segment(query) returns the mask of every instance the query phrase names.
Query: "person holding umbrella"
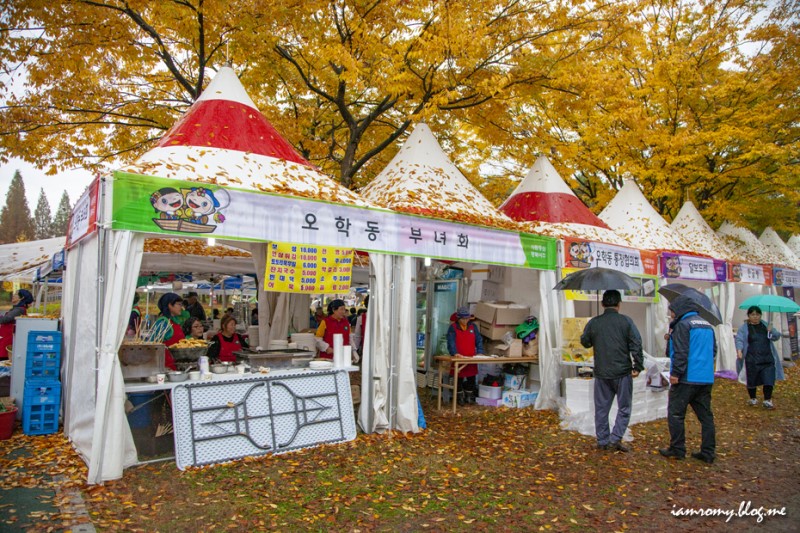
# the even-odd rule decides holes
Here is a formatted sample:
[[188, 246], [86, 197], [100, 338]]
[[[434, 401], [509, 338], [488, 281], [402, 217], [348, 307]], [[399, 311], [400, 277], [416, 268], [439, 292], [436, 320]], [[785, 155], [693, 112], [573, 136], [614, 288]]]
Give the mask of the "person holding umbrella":
[[776, 349], [773, 343], [782, 337], [780, 332], [761, 319], [762, 312], [760, 307], [753, 305], [748, 308], [747, 313], [748, 319], [738, 330], [735, 339], [737, 354], [737, 371], [741, 373], [742, 364], [745, 368], [747, 389], [749, 396], [749, 405], [758, 406], [757, 387], [762, 385], [764, 400], [763, 404], [766, 409], [773, 409], [772, 395], [776, 379], [783, 380], [784, 376], [783, 368]]
[[710, 464], [714, 462], [716, 445], [714, 419], [711, 407], [711, 394], [714, 381], [714, 363], [717, 351], [714, 328], [708, 321], [699, 315], [698, 310], [701, 306], [687, 295], [681, 295], [672, 301], [669, 308], [672, 318], [672, 330], [669, 341], [670, 364], [670, 385], [667, 420], [670, 436], [670, 447], [658, 450], [661, 455], [668, 458], [682, 459], [686, 456], [685, 433], [685, 419], [687, 408], [691, 405], [701, 425], [701, 452], [692, 453], [692, 457]]
[[[621, 442], [630, 421], [632, 406], [633, 379], [644, 369], [641, 337], [632, 319], [619, 313], [621, 302], [621, 293], [616, 290], [606, 290], [602, 296], [603, 314], [593, 318], [588, 322], [581, 337], [581, 343], [585, 348], [594, 347], [594, 385], [595, 425], [598, 449], [627, 452], [631, 450]], [[619, 405], [613, 431], [609, 432], [609, 412], [615, 396]]]

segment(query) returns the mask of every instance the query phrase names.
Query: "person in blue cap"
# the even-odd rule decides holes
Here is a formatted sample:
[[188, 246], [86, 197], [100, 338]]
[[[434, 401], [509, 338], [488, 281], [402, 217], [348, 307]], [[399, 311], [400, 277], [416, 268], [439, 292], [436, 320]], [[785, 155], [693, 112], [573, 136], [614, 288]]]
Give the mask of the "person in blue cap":
[[8, 347], [12, 346], [16, 320], [17, 317], [26, 315], [28, 306], [33, 302], [33, 296], [30, 291], [24, 289], [20, 289], [12, 295], [12, 308], [0, 317], [0, 359], [7, 359], [9, 355]]
[[[450, 325], [447, 334], [447, 341], [448, 351], [451, 356], [471, 357], [483, 354], [483, 346], [482, 337], [477, 326], [471, 319], [471, 314], [468, 307], [464, 306], [457, 309], [455, 322]], [[459, 373], [457, 384], [457, 401], [460, 406], [466, 403], [475, 403], [477, 389], [476, 378], [477, 372], [477, 365], [466, 365]], [[450, 375], [454, 373], [453, 368]]]

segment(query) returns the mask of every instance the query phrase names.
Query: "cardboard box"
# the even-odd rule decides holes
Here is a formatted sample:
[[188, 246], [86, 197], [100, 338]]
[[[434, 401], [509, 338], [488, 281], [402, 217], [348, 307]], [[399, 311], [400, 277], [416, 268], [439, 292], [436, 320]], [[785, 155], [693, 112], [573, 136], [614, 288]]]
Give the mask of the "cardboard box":
[[505, 326], [501, 325], [499, 326], [490, 324], [480, 320], [476, 320], [476, 324], [478, 325], [480, 333], [487, 338], [494, 340], [499, 340], [503, 338], [506, 332], [510, 332], [514, 334], [516, 326]]
[[507, 301], [489, 302], [482, 301], [477, 303], [475, 311], [476, 318], [492, 325], [511, 325], [516, 326], [523, 322], [530, 314], [530, 308], [526, 306]]
[[513, 339], [510, 345], [508, 352], [508, 357], [522, 357], [522, 339]]
[[502, 399], [502, 387], [498, 386], [497, 387], [480, 384], [479, 387], [479, 398], [496, 399]]
[[485, 406], [494, 407], [498, 407], [503, 406], [503, 402], [502, 398], [493, 399], [478, 397], [476, 400], [476, 404]]
[[538, 396], [538, 392], [534, 392], [526, 390], [510, 390], [508, 391], [504, 391], [502, 400], [504, 406], [514, 408], [522, 408], [532, 406]]
[[485, 264], [473, 264], [465, 268], [469, 278], [473, 280], [484, 280], [493, 281], [497, 283], [504, 281], [505, 273], [505, 267]]
[[475, 280], [470, 283], [467, 296], [467, 302], [493, 301], [499, 299], [501, 295], [501, 285], [492, 281], [486, 280]]

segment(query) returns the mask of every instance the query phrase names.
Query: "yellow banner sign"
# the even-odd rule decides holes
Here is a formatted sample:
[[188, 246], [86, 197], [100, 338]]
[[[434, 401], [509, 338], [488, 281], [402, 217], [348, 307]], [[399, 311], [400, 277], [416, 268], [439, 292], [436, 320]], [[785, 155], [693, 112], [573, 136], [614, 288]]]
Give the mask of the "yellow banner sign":
[[323, 294], [347, 292], [350, 288], [352, 276], [353, 252], [352, 248], [341, 248], [271, 242], [267, 247], [266, 268], [264, 279], [264, 291]]

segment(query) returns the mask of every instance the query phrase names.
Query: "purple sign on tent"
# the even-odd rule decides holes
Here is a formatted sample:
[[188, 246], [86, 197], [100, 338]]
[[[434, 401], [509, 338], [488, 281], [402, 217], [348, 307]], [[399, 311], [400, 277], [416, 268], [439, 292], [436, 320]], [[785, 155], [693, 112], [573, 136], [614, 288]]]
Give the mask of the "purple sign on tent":
[[727, 280], [727, 267], [724, 261], [708, 258], [675, 254], [665, 252], [661, 254], [661, 276], [665, 278], [678, 279], [723, 282]]

